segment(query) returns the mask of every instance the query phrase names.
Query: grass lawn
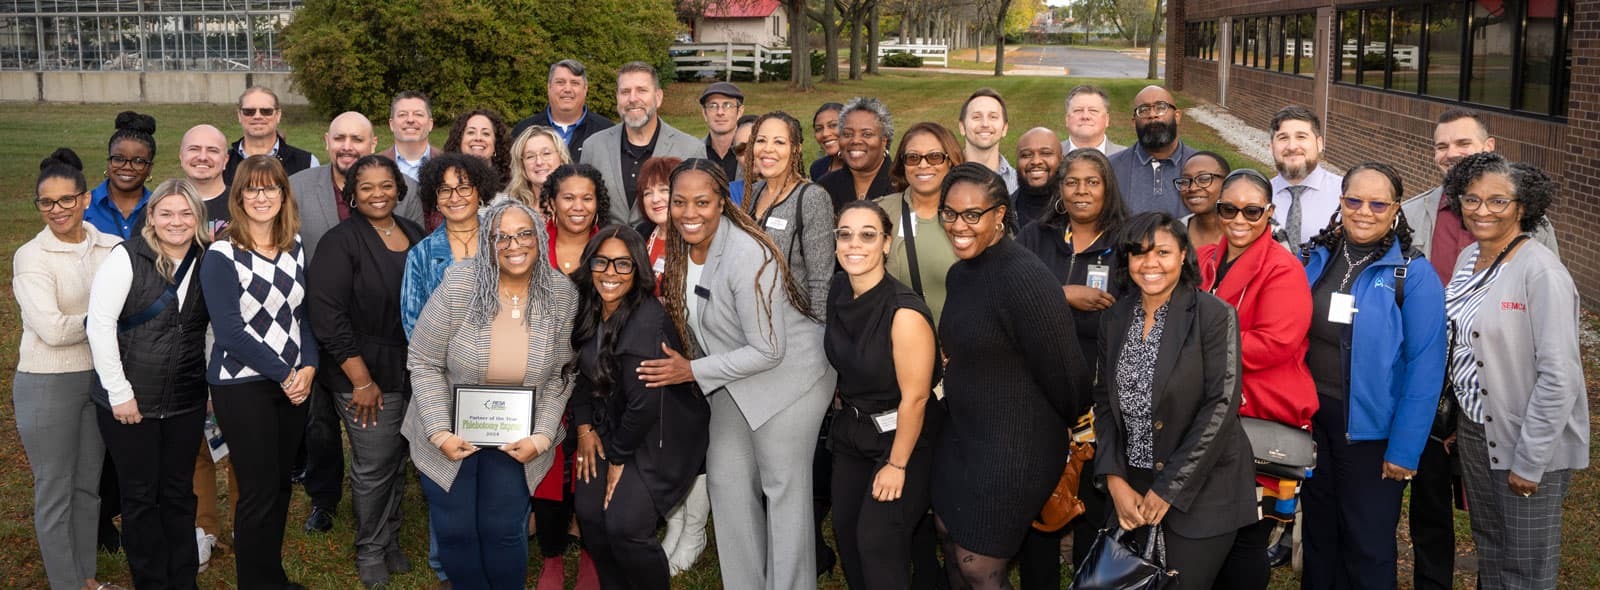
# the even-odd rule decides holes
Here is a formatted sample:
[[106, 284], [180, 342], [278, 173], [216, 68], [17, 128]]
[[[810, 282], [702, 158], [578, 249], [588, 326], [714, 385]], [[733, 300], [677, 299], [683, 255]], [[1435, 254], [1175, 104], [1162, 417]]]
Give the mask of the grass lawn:
[[[1107, 88], [1114, 108], [1112, 140], [1127, 145], [1134, 139], [1127, 106], [1145, 81], [1028, 77], [991, 78], [894, 72], [862, 81], [819, 85], [815, 91], [796, 94], [780, 83], [742, 84], [749, 114], [786, 109], [806, 124], [817, 104], [863, 95], [877, 96], [889, 105], [899, 130], [926, 119], [954, 127], [960, 104], [972, 90], [988, 84], [1004, 94], [1010, 107], [1011, 134], [1003, 144], [1004, 154], [1015, 154], [1015, 138], [1034, 126], [1061, 127], [1064, 93], [1076, 83], [1095, 82]], [[38, 232], [42, 224], [30, 201], [38, 161], [58, 145], [73, 147], [88, 163], [90, 183], [97, 182], [113, 118], [124, 106], [0, 103], [0, 196], [0, 294], [10, 298], [11, 252]], [[0, 306], [0, 347], [0, 425], [0, 549], [0, 587], [41, 587], [44, 576], [32, 525], [31, 476], [17, 435], [10, 394], [20, 324], [15, 305]], [[315, 589], [358, 588], [351, 545], [354, 531], [347, 502], [341, 507], [331, 534], [306, 535], [299, 528], [310, 507], [304, 494], [297, 492], [291, 507], [284, 559], [291, 578]], [[1567, 541], [1563, 548], [1563, 587], [1582, 588], [1600, 587], [1600, 485], [1588, 471], [1575, 478], [1567, 512]], [[218, 125], [232, 138], [240, 133], [231, 108], [224, 105], [135, 105], [158, 118], [158, 164], [150, 185], [177, 174], [177, 142], [187, 127], [204, 122]], [[426, 531], [420, 492], [414, 482], [408, 489], [402, 540], [415, 571], [392, 579], [396, 589], [431, 588], [432, 576], [426, 565]], [[675, 83], [668, 90], [662, 115], [676, 127], [697, 136], [705, 132], [696, 100], [703, 84]], [[282, 129], [290, 143], [325, 156], [320, 137], [327, 125], [305, 108], [287, 108]], [[1220, 151], [1237, 165], [1245, 164], [1270, 173], [1268, 165], [1245, 160], [1208, 128], [1189, 122], [1181, 130], [1185, 141], [1196, 148]], [[720, 588], [714, 550], [708, 550], [693, 570], [674, 581], [677, 588]], [[224, 553], [200, 578], [202, 588], [232, 588], [233, 555]], [[101, 555], [101, 579], [129, 584], [124, 557]], [[1589, 342], [1590, 375], [1599, 375], [1600, 344]], [[1294, 576], [1279, 569], [1273, 588], [1297, 587]], [[845, 587], [837, 569], [820, 580], [823, 588]], [[387, 146], [386, 114], [378, 113], [380, 144]], [[530, 585], [537, 576], [538, 554], [530, 562]], [[1458, 521], [1458, 537], [1466, 539], [1463, 519]], [[433, 139], [442, 144], [446, 131], [438, 129]], [[569, 580], [576, 561], [569, 559]]]

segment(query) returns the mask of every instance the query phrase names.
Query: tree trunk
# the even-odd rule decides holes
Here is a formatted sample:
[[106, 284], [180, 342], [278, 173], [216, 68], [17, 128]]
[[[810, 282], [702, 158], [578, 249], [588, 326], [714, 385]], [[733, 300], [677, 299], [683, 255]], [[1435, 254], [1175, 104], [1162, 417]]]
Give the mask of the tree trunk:
[[865, 56], [867, 74], [876, 75], [880, 74], [879, 67], [880, 23], [880, 2], [874, 2], [868, 16], [867, 31], [867, 52]]
[[798, 91], [805, 91], [813, 88], [812, 78], [810, 68], [808, 31], [806, 9], [806, 0], [787, 0], [790, 15], [789, 24], [790, 66], [791, 70], [790, 87]]
[[1158, 40], [1163, 19], [1161, 0], [1151, 0], [1152, 16], [1151, 36], [1150, 36], [1147, 79], [1154, 80], [1158, 78]]
[[[819, 23], [823, 30], [825, 61], [823, 76], [824, 82], [835, 83], [839, 81], [838, 55], [839, 51], [839, 22], [836, 17], [836, 7], [833, 0], [824, 0], [820, 3], [824, 6], [821, 12], [809, 9], [805, 12], [810, 19]], [[790, 0], [803, 4], [807, 4], [806, 0]]]
[[1004, 76], [1004, 57], [1005, 35], [1004, 25], [1007, 13], [1012, 0], [1000, 0], [994, 22], [995, 30], [995, 61], [994, 76]]
[[851, 53], [849, 63], [849, 80], [862, 80], [862, 67], [865, 48], [863, 42], [863, 30], [865, 23], [865, 11], [858, 6], [849, 13], [850, 27], [850, 43]]

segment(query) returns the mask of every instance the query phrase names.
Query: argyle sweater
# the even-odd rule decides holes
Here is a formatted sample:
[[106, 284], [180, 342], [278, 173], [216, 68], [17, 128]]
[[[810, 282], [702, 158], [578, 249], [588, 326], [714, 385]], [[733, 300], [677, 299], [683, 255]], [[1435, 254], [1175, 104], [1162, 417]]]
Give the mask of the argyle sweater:
[[304, 256], [298, 240], [293, 247], [271, 260], [224, 240], [211, 244], [200, 269], [203, 291], [215, 334], [215, 340], [207, 373], [208, 383], [219, 385], [267, 379], [282, 383], [299, 366], [316, 366], [318, 357], [315, 340], [306, 317], [305, 298]]

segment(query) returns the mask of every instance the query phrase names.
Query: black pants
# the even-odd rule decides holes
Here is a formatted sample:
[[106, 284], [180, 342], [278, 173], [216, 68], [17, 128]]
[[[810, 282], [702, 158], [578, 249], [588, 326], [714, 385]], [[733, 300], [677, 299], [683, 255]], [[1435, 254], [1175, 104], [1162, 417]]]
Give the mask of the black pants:
[[135, 588], [195, 589], [198, 563], [195, 529], [196, 497], [193, 492], [194, 458], [199, 450], [204, 419], [204, 412], [194, 412], [162, 419], [147, 417], [137, 424], [119, 423], [109, 409], [97, 408], [99, 431], [116, 465], [122, 513], [124, 549]]
[[1358, 588], [1364, 590], [1381, 590], [1397, 588], [1396, 534], [1404, 483], [1381, 478], [1387, 441], [1367, 441], [1347, 442], [1344, 436], [1347, 423], [1345, 401], [1319, 395], [1320, 407], [1313, 417], [1313, 433], [1318, 453], [1314, 476], [1306, 480], [1302, 495], [1304, 525], [1302, 588], [1308, 590]]
[[[667, 558], [656, 536], [656, 526], [661, 517], [636, 466], [626, 466], [608, 507], [604, 502], [608, 471], [620, 468], [601, 460], [597, 476], [586, 482], [578, 480], [574, 503], [586, 548], [595, 564], [602, 588], [609, 590], [614, 589], [667, 590], [670, 586], [670, 574]], [[546, 526], [540, 521], [541, 530]]]
[[237, 582], [240, 590], [281, 588], [289, 582], [282, 566], [282, 545], [291, 493], [290, 474], [295, 453], [304, 436], [308, 407], [292, 405], [277, 383], [261, 380], [227, 385], [212, 385], [212, 396], [214, 411], [229, 446], [231, 460], [240, 487], [234, 522]]
[[[1238, 531], [1230, 531], [1221, 535], [1202, 538], [1185, 537], [1173, 531], [1165, 519], [1162, 524], [1165, 547], [1165, 564], [1167, 568], [1181, 572], [1172, 590], [1210, 590], [1234, 544]], [[1147, 469], [1129, 468], [1126, 482], [1142, 497], [1149, 491], [1154, 479], [1154, 473]], [[1141, 541], [1148, 539], [1149, 527], [1134, 531], [1134, 538]], [[1117, 526], [1113, 508], [1107, 526]]]
[[1455, 548], [1453, 503], [1455, 478], [1452, 458], [1441, 443], [1430, 437], [1422, 453], [1417, 472], [1410, 484], [1409, 526], [1414, 558], [1414, 587], [1420, 590], [1449, 590], [1452, 586]]
[[336, 509], [342, 498], [344, 478], [344, 456], [341, 435], [341, 420], [337, 414], [335, 394], [316, 383], [307, 402], [309, 415], [306, 425], [304, 442], [305, 460], [305, 477], [302, 484], [313, 506], [332, 511]]
[[871, 497], [874, 481], [893, 443], [894, 432], [879, 434], [868, 416], [857, 417], [854, 410], [847, 408], [837, 414], [831, 427], [833, 524], [842, 567], [851, 589], [903, 589], [912, 587], [912, 542], [915, 529], [928, 510], [931, 500], [931, 446], [915, 447], [905, 467], [901, 498], [891, 502], [881, 502]]
[[1279, 522], [1272, 519], [1263, 519], [1239, 529], [1232, 547], [1213, 585], [1214, 590], [1265, 590], [1270, 582], [1271, 573], [1267, 563], [1268, 541], [1273, 530]]

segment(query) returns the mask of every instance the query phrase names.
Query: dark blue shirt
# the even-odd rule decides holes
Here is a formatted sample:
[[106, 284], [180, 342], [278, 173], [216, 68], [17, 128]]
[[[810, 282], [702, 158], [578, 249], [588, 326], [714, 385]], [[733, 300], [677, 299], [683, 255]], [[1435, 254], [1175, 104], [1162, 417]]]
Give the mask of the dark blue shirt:
[[1185, 162], [1196, 150], [1179, 141], [1177, 147], [1168, 158], [1155, 159], [1138, 143], [1109, 157], [1111, 167], [1117, 178], [1121, 194], [1130, 215], [1151, 211], [1164, 211], [1178, 218], [1190, 214], [1173, 183], [1181, 174]]

